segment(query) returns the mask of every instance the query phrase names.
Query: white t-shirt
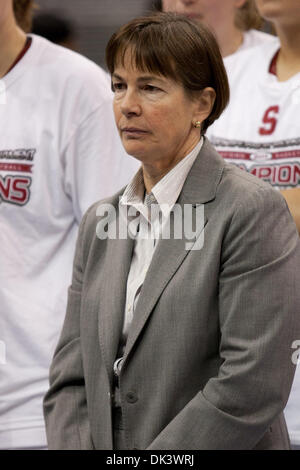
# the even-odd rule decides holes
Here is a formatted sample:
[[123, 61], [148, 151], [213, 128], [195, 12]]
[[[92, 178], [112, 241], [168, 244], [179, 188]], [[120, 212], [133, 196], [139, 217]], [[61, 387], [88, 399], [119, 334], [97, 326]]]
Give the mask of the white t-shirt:
[[33, 447], [46, 445], [42, 405], [42, 399], [48, 388], [49, 367], [62, 325], [66, 308], [67, 288], [70, 283], [72, 264], [78, 225], [85, 210], [97, 199], [111, 195], [129, 182], [140, 165], [124, 151], [115, 127], [112, 110], [112, 96], [108, 75], [92, 62], [76, 53], [55, 45], [33, 34], [31, 46], [19, 63], [0, 81], [0, 261], [0, 448]]
[[264, 32], [256, 30], [257, 29], [250, 29], [252, 30], [245, 31], [243, 34], [243, 42], [239, 48], [237, 52], [261, 45], [266, 42], [270, 42], [274, 40], [274, 36]]
[[[269, 72], [270, 65], [274, 56], [281, 46], [277, 38], [270, 42], [226, 58], [225, 63], [228, 73], [231, 92], [230, 104], [219, 119], [209, 128], [207, 134], [212, 143], [226, 160], [252, 173], [268, 182], [277, 189], [284, 189], [300, 187], [300, 72], [285, 82], [279, 82], [276, 76]], [[285, 412], [290, 437], [293, 444], [300, 444], [300, 365], [298, 367], [289, 400]]]

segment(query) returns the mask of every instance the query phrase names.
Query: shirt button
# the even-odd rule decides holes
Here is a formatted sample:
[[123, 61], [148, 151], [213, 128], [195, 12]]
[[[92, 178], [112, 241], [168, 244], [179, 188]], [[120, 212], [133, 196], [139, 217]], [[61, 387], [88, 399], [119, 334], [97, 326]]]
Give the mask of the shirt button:
[[138, 401], [138, 397], [137, 397], [136, 393], [135, 393], [131, 391], [126, 394], [126, 401], [129, 403], [134, 403]]

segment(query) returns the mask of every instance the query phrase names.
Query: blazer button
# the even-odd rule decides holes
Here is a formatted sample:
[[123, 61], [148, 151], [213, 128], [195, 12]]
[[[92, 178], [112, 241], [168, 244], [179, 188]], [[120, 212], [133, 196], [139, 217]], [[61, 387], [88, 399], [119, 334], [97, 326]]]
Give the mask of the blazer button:
[[137, 397], [136, 393], [135, 393], [131, 391], [126, 394], [126, 401], [129, 403], [134, 403], [138, 401], [138, 397]]

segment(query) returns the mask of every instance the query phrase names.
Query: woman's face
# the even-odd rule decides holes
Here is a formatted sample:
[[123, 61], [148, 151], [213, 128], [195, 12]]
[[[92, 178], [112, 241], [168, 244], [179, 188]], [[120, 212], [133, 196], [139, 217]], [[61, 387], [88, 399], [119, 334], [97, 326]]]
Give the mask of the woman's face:
[[168, 167], [188, 154], [199, 140], [200, 132], [193, 126], [193, 122], [206, 119], [208, 115], [205, 110], [201, 113], [199, 101], [193, 100], [187, 96], [182, 85], [177, 83], [170, 79], [163, 76], [141, 71], [132, 66], [130, 52], [126, 51], [124, 65], [118, 64], [112, 76], [112, 81], [114, 92], [114, 114], [119, 133], [126, 152], [145, 163], [152, 164], [159, 161], [163, 167]]
[[260, 15], [266, 19], [275, 23], [281, 24], [290, 24], [295, 23], [300, 24], [300, 0], [256, 0], [256, 4], [259, 11]]
[[189, 17], [197, 21], [205, 22], [210, 27], [217, 32], [219, 27], [220, 27], [226, 22], [234, 23], [236, 9], [242, 6], [246, 0], [163, 0], [163, 11], [172, 11]]

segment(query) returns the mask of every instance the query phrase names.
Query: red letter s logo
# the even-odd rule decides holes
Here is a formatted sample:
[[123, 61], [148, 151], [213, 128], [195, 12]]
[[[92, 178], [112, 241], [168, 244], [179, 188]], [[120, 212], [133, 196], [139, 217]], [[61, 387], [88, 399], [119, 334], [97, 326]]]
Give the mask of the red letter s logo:
[[276, 116], [279, 112], [279, 106], [272, 106], [267, 109], [265, 113], [263, 119], [263, 123], [267, 125], [259, 128], [259, 134], [262, 135], [271, 135], [275, 130], [277, 123], [277, 116]]

